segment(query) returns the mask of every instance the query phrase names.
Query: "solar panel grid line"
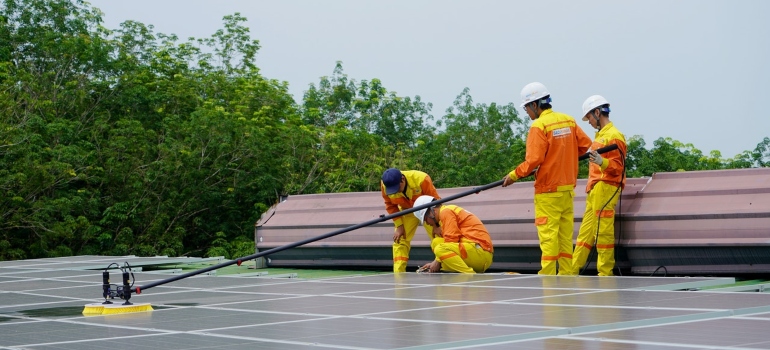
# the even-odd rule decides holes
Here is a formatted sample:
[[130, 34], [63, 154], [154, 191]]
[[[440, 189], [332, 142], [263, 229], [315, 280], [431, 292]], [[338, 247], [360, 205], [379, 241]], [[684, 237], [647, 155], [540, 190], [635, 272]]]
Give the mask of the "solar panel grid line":
[[30, 270], [15, 268], [0, 268], [0, 277], [13, 277], [9, 275], [27, 273], [31, 271], [44, 271], [41, 269], [28, 269]]
[[[605, 290], [601, 290], [597, 289], [593, 290], [586, 290], [584, 289], [577, 293], [562, 294], [549, 296], [550, 295], [536, 296], [504, 300], [500, 300], [500, 302], [520, 302], [526, 300], [535, 300], [553, 298], [561, 297], [567, 295], [575, 295], [590, 294], [607, 291]], [[528, 288], [531, 289], [537, 289], [535, 288]], [[538, 290], [543, 290], [542, 288]]]
[[[68, 276], [60, 277], [28, 277], [30, 278], [42, 280], [54, 281], [63, 282], [73, 282], [69, 279], [78, 278], [90, 278], [94, 277], [94, 273], [89, 273], [91, 274], [79, 275]], [[84, 281], [81, 282], [83, 283], [88, 283], [90, 282]], [[80, 282], [81, 281], [74, 281], [76, 282]]]
[[763, 313], [770, 312], [770, 305], [766, 305], [768, 306], [759, 306], [751, 307], [736, 309], [733, 310], [733, 315], [736, 316], [742, 315], [749, 314]]
[[570, 334], [574, 336], [579, 335], [583, 336], [593, 334], [600, 334], [610, 331], [614, 332], [632, 330], [638, 330], [647, 328], [666, 327], [679, 325], [696, 323], [706, 321], [733, 318], [728, 310], [704, 315], [694, 315], [697, 317], [687, 317], [675, 319], [667, 317], [656, 319], [657, 323], [635, 324], [627, 323], [615, 325], [613, 328], [597, 329], [581, 329], [578, 327], [574, 327], [570, 329]]
[[41, 306], [55, 304], [68, 303], [72, 301], [73, 300], [64, 300], [62, 301], [44, 302], [28, 304], [10, 305], [0, 305], [0, 312], [2, 312], [1, 308], [22, 307]]
[[33, 296], [44, 297], [48, 298], [52, 297], [56, 298], [67, 299], [67, 301], [91, 301], [94, 299], [92, 298], [86, 298], [70, 297], [57, 295], [45, 294], [35, 293], [23, 291], [12, 291], [11, 294], [15, 294]]
[[[0, 277], [5, 278], [30, 278], [28, 279], [35, 278], [81, 278], [94, 277], [96, 273], [92, 271], [76, 270], [58, 270], [59, 274], [56, 276], [51, 277], [49, 276], [35, 276], [38, 274], [42, 274], [55, 272], [51, 270], [41, 269], [42, 270], [22, 271], [17, 271], [10, 273], [4, 275], [0, 274]], [[82, 274], [80, 275], [62, 275], [61, 272], [68, 272]], [[21, 276], [13, 276], [15, 275], [23, 275]]]
[[[434, 298], [428, 298], [424, 299], [418, 298], [396, 297], [377, 297], [365, 296], [351, 295], [329, 294], [319, 294], [313, 296], [318, 297], [335, 297], [353, 299], [373, 300], [388, 301], [401, 301], [424, 302], [434, 302], [439, 301], [449, 303], [457, 303], [461, 305], [465, 305], [480, 304], [484, 302], [472, 301], [444, 300], [438, 300]], [[314, 297], [309, 295], [306, 297]]]
[[[358, 296], [352, 295], [357, 293], [374, 292], [378, 292], [396, 290], [394, 289], [404, 290], [408, 288], [381, 288], [383, 289], [378, 289], [362, 291], [336, 292], [338, 293], [327, 293], [321, 294], [319, 295], [330, 296], [343, 296], [362, 297], [363, 299], [363, 296]], [[376, 298], [374, 297], [369, 297], [372, 298]]]
[[[264, 282], [268, 280], [255, 281], [255, 283], [249, 284], [241, 284], [230, 286], [221, 286], [222, 281], [220, 276], [215, 277], [209, 276], [195, 276], [187, 278], [188, 282], [195, 280], [205, 280], [214, 279], [218, 286], [214, 287], [195, 287], [172, 285], [168, 285], [168, 284], [156, 287], [157, 288], [183, 289], [198, 290], [209, 290], [213, 291], [218, 290], [223, 290], [239, 288], [243, 287], [256, 286], [282, 285], [292, 283], [298, 283], [297, 280], [289, 281], [278, 280], [270, 281], [275, 283]], [[153, 282], [161, 279], [144, 281], [141, 282]]]
[[[84, 284], [80, 284], [82, 285], [64, 286], [60, 287], [40, 288], [31, 289], [19, 291], [14, 291], [17, 292], [31, 293], [35, 292], [58, 291], [68, 289], [80, 288], [87, 287], [92, 287], [96, 285]], [[66, 281], [60, 281], [48, 279], [44, 279], [47, 281], [56, 282], [68, 282]], [[100, 289], [101, 284], [97, 285]], [[78, 298], [81, 299], [83, 298]]]
[[714, 345], [704, 346], [700, 345], [676, 343], [635, 340], [608, 339], [606, 338], [594, 338], [582, 336], [568, 336], [563, 339], [575, 339], [582, 340], [599, 341], [605, 343], [613, 343], [637, 345], [645, 345], [662, 347], [663, 346], [671, 347], [694, 348], [701, 348], [719, 350], [756, 350], [756, 348], [747, 348], [728, 346], [718, 346]]
[[[539, 303], [527, 303], [512, 301], [513, 302], [501, 301], [492, 303], [512, 305], [546, 306], [578, 308], [601, 309], [618, 309], [641, 310], [647, 310], [652, 308], [649, 306], [639, 306], [617, 305], [604, 305], [582, 304], [573, 304], [551, 303], [547, 304]], [[730, 311], [729, 309], [709, 308], [695, 308], [673, 307], [655, 307], [656, 310], [686, 311], [704, 312], [721, 311]]]
[[313, 316], [313, 318], [308, 319], [294, 320], [274, 322], [268, 323], [250, 324], [246, 324], [234, 326], [221, 327], [201, 329], [193, 331], [187, 331], [196, 333], [205, 332], [212, 332], [226, 330], [230, 330], [242, 328], [255, 327], [264, 327], [287, 324], [297, 323], [311, 321], [319, 321], [335, 319], [344, 318], [344, 316], [335, 316], [332, 315], [328, 316]]
[[[397, 310], [376, 312], [350, 315], [347, 316], [355, 316], [360, 317], [367, 316], [380, 315], [399, 312], [426, 311], [432, 310], [436, 310], [450, 308], [465, 306], [476, 306], [483, 305], [489, 303], [479, 302], [455, 302], [451, 305], [445, 305], [430, 307], [426, 307], [407, 309], [403, 309]], [[414, 320], [409, 319], [413, 322]]]
[[[711, 280], [703, 280], [690, 282], [686, 282], [671, 284], [666, 284], [641, 288], [630, 288], [627, 290], [654, 291], [658, 291], [662, 290], [666, 291], [675, 290], [682, 290], [699, 289], [705, 287], [718, 286], [722, 285], [735, 284], [735, 278], [715, 278]], [[661, 278], [666, 278], [664, 277], [658, 277]]]
[[[110, 337], [90, 339], [63, 341], [54, 342], [38, 343], [25, 344], [8, 348], [14, 350], [25, 349], [34, 347], [53, 346], [58, 345], [75, 344], [79, 344], [92, 342], [109, 341], [114, 340], [124, 344], [126, 339], [134, 338], [153, 337], [167, 335], [173, 333], [160, 333], [158, 334], [149, 334], [127, 335], [122, 336], [118, 337]], [[182, 333], [184, 332], [177, 332], [174, 334]]]
[[[475, 339], [471, 341], [455, 342], [412, 347], [401, 349], [458, 349], [475, 348], [481, 346], [512, 344], [539, 339], [548, 339], [553, 337], [535, 337], [531, 338], [523, 337], [520, 339], [510, 339], [506, 340], [502, 339], [507, 337], [494, 337], [496, 338], [479, 339]], [[738, 349], [747, 349], [749, 348], [731, 347], [716, 347], [691, 344], [683, 344], [656, 342], [632, 341], [617, 341], [616, 339], [594, 338], [582, 337], [591, 340], [595, 340], [599, 339], [606, 342], [614, 342], [632, 344], [642, 344], [662, 346], [682, 347], [693, 348]], [[558, 338], [567, 339], [579, 339], [582, 338], [574, 334], [600, 333], [606, 332], [612, 329], [606, 329], [593, 332], [582, 332], [577, 328], [568, 328], [569, 335], [558, 336]], [[689, 320], [683, 321], [679, 321], [660, 324], [651, 324], [647, 326], [635, 326], [617, 329], [617, 330], [626, 329], [635, 329], [643, 327], [655, 327], [685, 323], [699, 322], [703, 320]], [[728, 317], [728, 312], [713, 319], [718, 319]]]
[[[19, 282], [32, 281], [37, 280], [32, 278], [18, 277], [8, 277], [2, 276], [5, 278], [16, 278], [16, 280], [0, 281], [0, 285], [8, 283], [14, 283]], [[4, 292], [5, 291], [0, 291], [0, 292]]]
[[271, 314], [284, 315], [303, 316], [307, 316], [317, 318], [343, 318], [346, 316], [340, 315], [322, 314], [307, 312], [297, 312], [283, 311], [261, 310], [251, 310], [247, 309], [227, 308], [217, 307], [201, 306], [194, 306], [191, 308], [206, 309], [222, 311], [233, 311], [249, 313], [254, 313], [258, 314], [262, 313]]
[[610, 331], [633, 328], [634, 329], [649, 326], [659, 326], [663, 324], [686, 323], [696, 321], [710, 320], [728, 317], [732, 316], [732, 310], [725, 310], [721, 311], [713, 311], [683, 315], [667, 316], [656, 318], [600, 324], [575, 327], [570, 328], [571, 334], [577, 334], [588, 333], [596, 331]]
[[[527, 339], [503, 340], [499, 340], [488, 342], [486, 342], [482, 345], [485, 347], [501, 345], [505, 345], [506, 347], [515, 348], [510, 346], [512, 344], [542, 340], [555, 339], [553, 338], [569, 339], [569, 334], [563, 335], [564, 334], [555, 335], [551, 335], [545, 334], [541, 335]], [[445, 350], [473, 349], [479, 348], [480, 344], [467, 344], [465, 345], [446, 346], [446, 347], [440, 349]], [[408, 349], [416, 349], [420, 347], [412, 347]]]
[[397, 318], [364, 316], [360, 315], [353, 315], [351, 316], [340, 316], [347, 318], [354, 318], [389, 321], [404, 321], [420, 323], [442, 324], [455, 325], [473, 325], [480, 326], [503, 327], [516, 328], [539, 329], [551, 330], [556, 329], [565, 329], [565, 327], [547, 326], [518, 325], [497, 323], [479, 322], [457, 321], [428, 320]]
[[459, 341], [430, 344], [397, 348], [400, 350], [441, 350], [467, 348], [478, 348], [482, 346], [493, 344], [506, 344], [518, 340], [544, 339], [566, 335], [568, 335], [568, 330], [564, 329], [557, 329], [555, 330], [546, 330], [530, 333], [509, 335], [475, 339]]
[[[434, 298], [424, 298], [402, 297], [384, 297], [366, 296], [346, 294], [336, 293], [332, 294], [321, 294], [317, 296], [332, 297], [340, 297], [358, 299], [375, 300], [379, 300], [383, 301], [388, 300], [407, 301], [422, 302], [433, 302], [438, 301]], [[440, 300], [446, 302], [462, 302], [464, 301], [450, 300]], [[470, 301], [466, 301], [469, 303], [475, 303]], [[388, 291], [386, 290], [379, 290], [382, 291]]]
[[[333, 337], [335, 344], [373, 347], [383, 349], [399, 348], [406, 345], [415, 345], [424, 342], [434, 342], [441, 339], [460, 339], [472, 337], [477, 337], [487, 334], [509, 334], [513, 328], [493, 327], [484, 327], [464, 325], [460, 327], [447, 327], [426, 323], [418, 323], [410, 321], [390, 322], [375, 320], [368, 320], [364, 322], [354, 319], [341, 318], [330, 321], [309, 321], [301, 328], [293, 328], [280, 330], [274, 327], [269, 327], [263, 330], [266, 334], [274, 333], [270, 336], [295, 340], [299, 339], [322, 342]], [[250, 329], [229, 331], [222, 331], [223, 334], [230, 334], [243, 335], [254, 330]]]
[[770, 290], [770, 283], [762, 283], [760, 284], [746, 285], [731, 287], [727, 287], [711, 290], [706, 290], [709, 292], [725, 293], [742, 292], [763, 292], [766, 290]]
[[[217, 307], [225, 305], [233, 305], [247, 303], [261, 302], [280, 301], [293, 299], [306, 298], [311, 298], [315, 295], [287, 295], [280, 298], [276, 298], [256, 300], [239, 301], [222, 303], [217, 303], [206, 305], [204, 307]], [[265, 293], [261, 293], [262, 295], [267, 294]], [[202, 307], [204, 306], [199, 306]]]
[[[40, 320], [42, 319], [32, 320], [26, 319], [22, 317], [14, 317], [11, 315], [3, 315], [3, 317], [12, 318], [12, 319], [23, 320], [21, 321], [13, 322], [14, 325], [25, 324], [41, 323], [45, 322], [49, 322], [49, 320]], [[2, 323], [0, 325], [1, 328], [5, 323]]]
[[770, 319], [770, 313], [762, 312], [758, 312], [760, 313], [751, 313], [733, 316], [733, 318], [740, 319], [762, 320], [766, 320]]
[[[112, 328], [124, 330], [130, 330], [151, 332], [166, 333], [170, 334], [175, 333], [179, 333], [178, 331], [166, 330], [154, 328], [137, 327], [121, 325], [120, 326], [101, 323], [94, 323], [81, 321], [85, 316], [80, 316], [68, 318], [59, 318], [55, 319], [51, 318], [43, 318], [26, 316], [12, 315], [4, 315], [7, 317], [32, 321], [38, 321], [50, 323], [58, 323], [72, 325], [89, 326], [107, 328]], [[4, 324], [0, 323], [0, 327], [4, 327]], [[99, 316], [90, 316], [94, 318]], [[17, 323], [11, 324], [16, 326]]]
[[278, 340], [270, 338], [265, 338], [251, 337], [231, 335], [226, 335], [211, 333], [189, 332], [187, 333], [192, 334], [214, 337], [219, 337], [231, 339], [239, 339], [244, 340], [265, 342], [281, 344], [302, 345], [317, 347], [332, 348], [338, 349], [357, 350], [372, 350], [377, 348], [368, 348], [360, 347], [344, 346], [333, 344], [316, 343], [296, 341], [284, 340]]
[[[358, 291], [344, 292], [345, 293], [353, 293], [368, 292], [380, 290], [380, 291], [393, 290], [405, 290], [410, 289], [430, 287], [434, 287], [433, 285], [417, 286], [410, 286], [406, 287], [402, 286], [398, 287], [394, 287], [393, 285], [388, 286], [387, 284], [376, 284], [385, 286], [385, 288], [372, 290], [372, 289], [362, 291]], [[259, 285], [246, 286], [242, 285], [234, 288], [222, 288], [211, 291], [224, 292], [237, 292], [230, 289], [255, 288], [263, 287], [278, 286], [276, 284], [270, 285], [259, 284]], [[288, 294], [305, 295], [311, 295], [326, 294], [324, 293], [316, 293], [312, 294], [304, 293], [298, 293], [294, 292]], [[329, 286], [333, 284], [324, 284], [321, 286]], [[374, 284], [366, 284], [366, 286], [371, 286], [376, 285]], [[350, 283], [346, 284], [336, 284], [339, 285], [350, 285]], [[267, 293], [266, 291], [261, 293]], [[277, 292], [273, 293], [276, 294]]]
[[207, 290], [216, 291], [229, 292], [230, 289], [244, 288], [259, 287], [263, 287], [283, 285], [299, 284], [303, 282], [296, 283], [260, 283], [248, 284], [244, 284], [233, 286], [225, 286], [214, 288], [207, 288]]
[[[204, 292], [208, 292], [214, 294], [238, 294], [261, 295], [275, 295], [280, 293], [249, 292], [235, 291], [216, 290], [212, 290], [204, 288], [191, 288], [186, 290], [180, 290], [164, 292], [154, 293], [150, 294], [153, 296], [162, 295], [171, 295], [185, 293]], [[297, 294], [291, 296], [307, 296], [312, 294]], [[151, 296], [148, 294], [144, 296]]]
[[[200, 306], [199, 308], [246, 312], [261, 313], [268, 313], [288, 315], [308, 316], [319, 317], [342, 318], [346, 317], [349, 318], [372, 319], [394, 320], [424, 323], [436, 323], [459, 324], [477, 324], [473, 322], [454, 322], [444, 321], [426, 320], [404, 319], [390, 318], [374, 317], [372, 316], [386, 314], [395, 312], [412, 311], [419, 311], [424, 309], [399, 310], [382, 312], [347, 315], [342, 316], [336, 315], [322, 314], [302, 312], [277, 311], [250, 310], [227, 308], [213, 308], [205, 306]], [[521, 326], [528, 328], [549, 328], [551, 327]], [[478, 325], [488, 326], [488, 323], [478, 323]], [[507, 325], [499, 325], [502, 326], [509, 326]]]

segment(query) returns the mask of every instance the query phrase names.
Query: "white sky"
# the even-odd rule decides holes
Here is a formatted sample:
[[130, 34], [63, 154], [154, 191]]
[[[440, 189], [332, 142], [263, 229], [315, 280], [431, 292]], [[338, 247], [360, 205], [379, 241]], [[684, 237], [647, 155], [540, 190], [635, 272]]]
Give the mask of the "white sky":
[[638, 0], [622, 1], [600, 0], [541, 0], [528, 2], [513, 0], [402, 0], [380, 1], [344, 0], [154, 0], [91, 0], [91, 4], [104, 12], [105, 26], [114, 30], [126, 19], [153, 25], [156, 33], [176, 34], [182, 39], [208, 37], [223, 26], [222, 17], [237, 12], [247, 18], [252, 37], [259, 40], [262, 47], [256, 60], [264, 77], [287, 81], [297, 102], [311, 83], [317, 84], [321, 76], [331, 76], [336, 61], [342, 61], [345, 74], [357, 81], [379, 78], [386, 88], [402, 96], [418, 96], [434, 105], [432, 113], [438, 119], [466, 86], [477, 103], [519, 104], [521, 87], [535, 80], [545, 84], [552, 94], [554, 110], [573, 115], [589, 136], [594, 134], [587, 122], [579, 121], [582, 103], [589, 95], [602, 94], [612, 105], [611, 119], [626, 136], [643, 135], [649, 149], [658, 137], [669, 137], [695, 146], [706, 154], [718, 149], [726, 159], [746, 150], [752, 150], [765, 137], [770, 137], [770, 116], [763, 108], [770, 97], [770, 1], [758, 0]]

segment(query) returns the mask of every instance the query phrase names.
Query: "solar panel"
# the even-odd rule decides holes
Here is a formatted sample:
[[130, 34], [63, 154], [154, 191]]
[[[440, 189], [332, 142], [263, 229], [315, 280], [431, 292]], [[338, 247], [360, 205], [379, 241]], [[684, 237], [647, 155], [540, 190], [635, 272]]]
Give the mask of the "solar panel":
[[[0, 261], [0, 347], [39, 349], [101, 349], [130, 348], [199, 349], [242, 348], [271, 349], [341, 348], [354, 349], [451, 349], [474, 348], [503, 349], [567, 349], [571, 348], [634, 349], [692, 349], [710, 346], [717, 348], [769, 349], [770, 341], [770, 293], [742, 292], [717, 292], [719, 286], [733, 286], [734, 278], [553, 276], [497, 274], [468, 275], [452, 274], [382, 274], [321, 279], [206, 276], [197, 276], [152, 288], [132, 297], [131, 301], [153, 303], [154, 312], [85, 317], [81, 314], [84, 304], [101, 300], [101, 271], [68, 270], [50, 271], [45, 268], [9, 269]], [[138, 285], [169, 276], [144, 272], [135, 274]], [[59, 265], [54, 258], [45, 261]]]

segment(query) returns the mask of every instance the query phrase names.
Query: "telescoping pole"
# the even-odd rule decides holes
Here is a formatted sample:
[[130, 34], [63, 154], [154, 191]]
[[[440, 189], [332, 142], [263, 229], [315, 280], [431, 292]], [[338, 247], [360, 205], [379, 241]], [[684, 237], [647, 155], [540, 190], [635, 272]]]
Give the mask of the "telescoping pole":
[[[240, 266], [243, 261], [254, 259], [324, 239], [381, 222], [412, 213], [419, 210], [427, 208], [496, 187], [502, 185], [503, 179], [495, 182], [485, 185], [428, 203], [401, 211], [393, 214], [382, 216], [378, 218], [334, 231], [329, 233], [271, 249], [240, 258], [186, 273], [132, 288], [132, 292], [138, 294], [147, 289], [179, 280], [234, 264]], [[597, 150], [598, 153], [605, 153], [617, 149], [617, 145], [614, 144]], [[588, 158], [588, 154], [580, 155], [578, 160], [583, 160]]]

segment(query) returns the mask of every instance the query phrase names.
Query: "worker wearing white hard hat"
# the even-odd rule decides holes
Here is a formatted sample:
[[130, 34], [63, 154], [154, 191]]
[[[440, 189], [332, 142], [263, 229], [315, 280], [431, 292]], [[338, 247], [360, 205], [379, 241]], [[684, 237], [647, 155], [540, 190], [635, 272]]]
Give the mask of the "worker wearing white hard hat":
[[541, 251], [541, 269], [538, 274], [556, 275], [558, 266], [558, 274], [572, 275], [573, 231], [574, 208], [573, 204], [574, 190], [578, 173], [578, 156], [586, 152], [591, 144], [591, 140], [576, 123], [573, 117], [552, 110], [550, 93], [544, 85], [538, 82], [534, 82], [525, 86], [521, 91], [522, 107], [533, 121], [526, 140], [526, 153], [525, 160], [503, 178], [503, 187], [507, 187], [519, 179], [535, 173], [535, 224], [537, 228]]
[[[591, 126], [597, 130], [589, 155], [589, 175], [586, 190], [587, 195], [586, 206], [573, 255], [573, 274], [579, 274], [584, 267], [594, 245], [597, 252], [597, 268], [599, 276], [612, 276], [615, 263], [614, 250], [615, 237], [614, 228], [615, 207], [625, 184], [625, 170], [624, 163], [627, 147], [624, 135], [619, 131], [609, 119], [610, 111], [610, 104], [605, 98], [599, 95], [593, 95], [586, 99], [582, 106], [583, 116], [582, 121], [588, 121]], [[595, 150], [614, 144], [618, 146], [618, 149], [599, 155]]]
[[[469, 274], [482, 273], [488, 269], [492, 262], [493, 256], [493, 247], [491, 237], [481, 221], [478, 217], [464, 209], [455, 205], [438, 205], [416, 211], [413, 215], [423, 224], [432, 226], [433, 237], [431, 241], [431, 247], [435, 257], [434, 261], [423, 266], [419, 269], [431, 272], [443, 271], [464, 273]], [[430, 203], [436, 199], [432, 196], [424, 195], [418, 198], [414, 205], [415, 207]]]

